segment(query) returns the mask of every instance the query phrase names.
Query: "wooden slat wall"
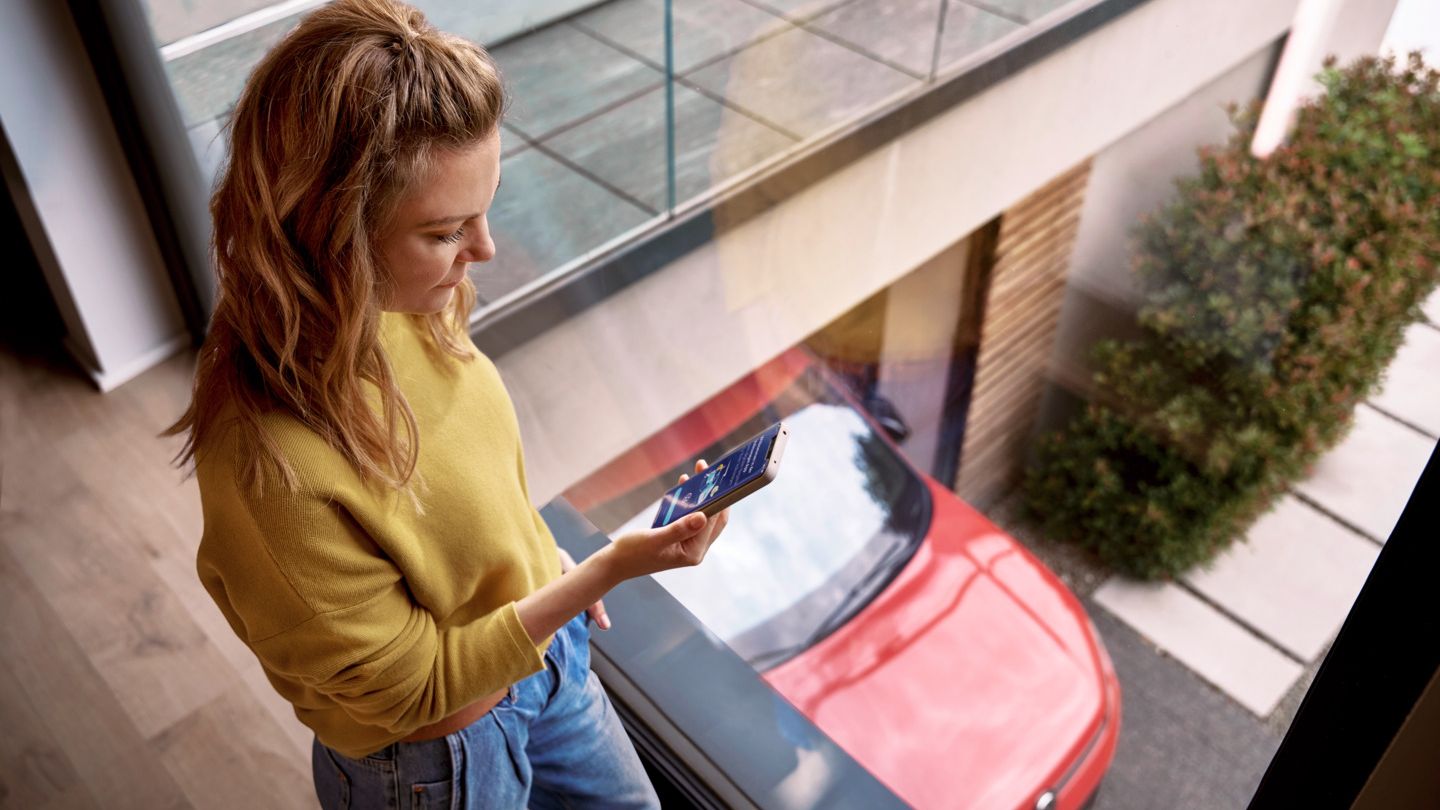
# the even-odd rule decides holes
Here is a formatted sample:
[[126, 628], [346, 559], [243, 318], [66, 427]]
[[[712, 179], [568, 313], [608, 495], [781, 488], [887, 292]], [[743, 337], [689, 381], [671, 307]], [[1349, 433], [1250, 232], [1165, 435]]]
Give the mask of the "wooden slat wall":
[[956, 488], [959, 494], [973, 505], [984, 508], [1009, 491], [1019, 480], [1039, 406], [1056, 330], [1090, 166], [1086, 160], [1003, 213], [988, 294], [984, 305], [981, 339]]

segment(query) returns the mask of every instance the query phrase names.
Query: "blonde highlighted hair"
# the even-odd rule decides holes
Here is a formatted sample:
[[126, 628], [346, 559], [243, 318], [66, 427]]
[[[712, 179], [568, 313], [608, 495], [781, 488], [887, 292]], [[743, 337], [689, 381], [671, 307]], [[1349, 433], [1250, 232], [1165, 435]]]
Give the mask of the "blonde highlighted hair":
[[[418, 439], [414, 415], [398, 387], [377, 333], [389, 281], [375, 239], [390, 226], [399, 202], [441, 150], [463, 149], [488, 137], [499, 126], [505, 102], [498, 70], [482, 47], [433, 28], [418, 10], [391, 0], [338, 0], [307, 15], [257, 66], [245, 85], [229, 123], [230, 153], [209, 204], [214, 226], [212, 248], [219, 289], [208, 335], [200, 352], [191, 403], [167, 435], [189, 434], [176, 463], [192, 462], [222, 428], [236, 430], [239, 474], [244, 485], [260, 490], [272, 474], [293, 488], [296, 475], [265, 426], [264, 414], [278, 410], [292, 415], [344, 455], [364, 480], [408, 492], [417, 461]], [[468, 279], [458, 287], [449, 311], [423, 316], [435, 349], [442, 355], [467, 360], [473, 353], [464, 334], [476, 294]]]

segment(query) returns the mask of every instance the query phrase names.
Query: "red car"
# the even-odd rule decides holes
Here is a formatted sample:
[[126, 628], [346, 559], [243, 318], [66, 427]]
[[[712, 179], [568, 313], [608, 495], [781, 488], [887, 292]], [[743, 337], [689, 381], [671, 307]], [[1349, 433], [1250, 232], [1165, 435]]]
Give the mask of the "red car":
[[729, 526], [700, 567], [660, 573], [655, 578], [708, 628], [760, 671], [767, 682], [902, 799], [916, 808], [1079, 808], [1092, 797], [1114, 754], [1120, 721], [1120, 690], [1109, 658], [1080, 603], [1055, 575], [1016, 542], [946, 488], [914, 468], [837, 380], [804, 349], [792, 348], [567, 490], [566, 498], [607, 534], [651, 525], [660, 496], [697, 457], [713, 458], [779, 420], [786, 420], [791, 434], [778, 480], [732, 508]]

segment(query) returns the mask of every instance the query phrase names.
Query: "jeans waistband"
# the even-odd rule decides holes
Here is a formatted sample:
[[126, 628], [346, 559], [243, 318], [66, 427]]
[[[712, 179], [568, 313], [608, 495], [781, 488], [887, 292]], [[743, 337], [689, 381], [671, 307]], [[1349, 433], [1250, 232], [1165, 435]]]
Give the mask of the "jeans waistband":
[[[556, 631], [546, 651], [545, 657], [553, 661], [554, 671], [550, 672], [543, 670], [534, 674], [530, 678], [546, 677], [553, 678], [552, 688], [558, 688], [561, 680], [569, 675], [566, 670], [572, 665], [576, 644], [588, 644], [587, 614], [581, 613]], [[412, 742], [396, 741], [366, 757], [364, 761], [392, 761], [403, 755], [407, 761], [448, 762], [451, 750], [449, 738], [460, 732], [454, 732], [444, 737]], [[515, 696], [516, 683], [510, 686], [510, 697]], [[476, 723], [488, 715], [482, 715]]]

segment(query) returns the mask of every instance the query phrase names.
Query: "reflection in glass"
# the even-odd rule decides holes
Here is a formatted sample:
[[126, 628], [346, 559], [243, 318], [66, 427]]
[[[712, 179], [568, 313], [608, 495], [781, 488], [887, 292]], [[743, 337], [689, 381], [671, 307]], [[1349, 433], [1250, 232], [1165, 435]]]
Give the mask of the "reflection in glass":
[[[512, 96], [504, 132], [507, 180], [491, 227], [499, 248], [496, 261], [474, 271], [481, 309], [522, 293], [555, 274], [644, 235], [675, 208], [682, 208], [783, 164], [790, 155], [884, 107], [898, 105], [954, 71], [973, 65], [1067, 0], [1013, 0], [980, 6], [946, 0], [770, 0], [615, 0], [599, 4], [562, 0], [535, 3], [423, 0], [415, 3], [437, 27], [491, 48]], [[179, 0], [146, 0], [155, 39], [205, 177], [214, 177], [225, 149], [223, 127], [245, 78], [257, 62], [316, 3], [231, 0], [200, 6]], [[666, 72], [664, 18], [672, 17], [673, 75]]]
[[[706, 625], [745, 658], [772, 657], [774, 651], [802, 643], [841, 604], [892, 545], [909, 546], [923, 536], [925, 527], [914, 520], [920, 510], [907, 500], [893, 501], [890, 496], [908, 491], [912, 499], [925, 497], [912, 475], [880, 441], [859, 413], [846, 404], [813, 403], [785, 417], [793, 435], [777, 480], [743, 502], [744, 519], [732, 521], [723, 542], [713, 546], [704, 566], [663, 572], [654, 577]], [[618, 529], [617, 533], [648, 527], [659, 502], [657, 498]]]
[[1085, 774], [1067, 788], [1082, 796], [1108, 763], [1116, 737], [1119, 706], [1112, 670], [1079, 603], [1051, 573], [961, 500], [910, 467], [834, 375], [804, 349], [790, 349], [622, 454], [566, 491], [566, 498], [608, 534], [649, 526], [662, 494], [697, 456], [713, 459], [780, 418], [791, 428], [781, 473], [773, 484], [732, 507], [730, 524], [701, 565], [651, 578], [824, 732], [913, 806], [1006, 807], [1056, 783], [1055, 774]]

